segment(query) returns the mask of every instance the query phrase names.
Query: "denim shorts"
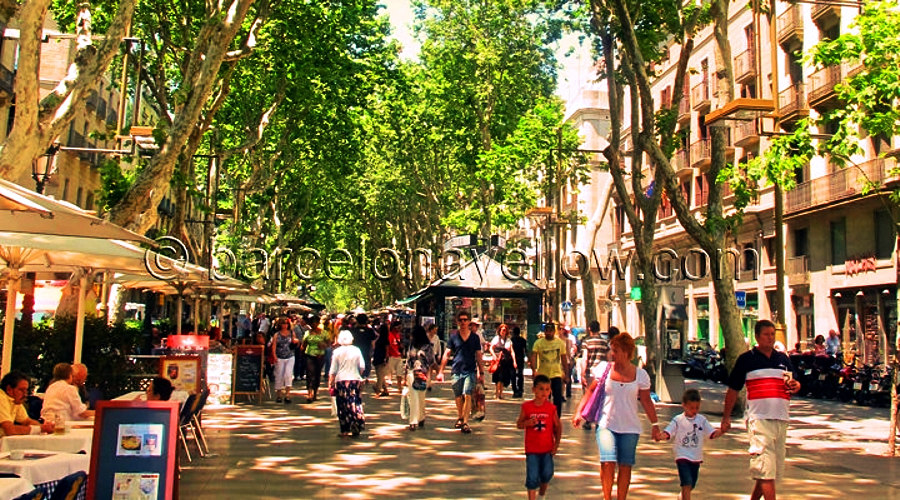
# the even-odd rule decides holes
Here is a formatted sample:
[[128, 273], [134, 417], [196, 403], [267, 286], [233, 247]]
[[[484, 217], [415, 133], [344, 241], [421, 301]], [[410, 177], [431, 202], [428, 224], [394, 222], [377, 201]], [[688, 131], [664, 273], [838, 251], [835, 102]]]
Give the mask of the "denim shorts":
[[596, 441], [601, 462], [615, 462], [620, 465], [633, 466], [635, 463], [636, 449], [639, 437], [639, 434], [625, 433], [617, 433], [604, 428], [598, 427], [596, 433]]
[[699, 476], [700, 462], [696, 462], [684, 459], [677, 459], [676, 464], [680, 481], [680, 485], [683, 487], [688, 486], [693, 489], [696, 485]]
[[461, 374], [452, 374], [452, 387], [455, 397], [460, 397], [464, 395], [471, 395], [475, 386], [475, 373], [463, 373]]
[[554, 468], [553, 457], [551, 453], [526, 453], [526, 480], [525, 485], [528, 490], [538, 489], [541, 484], [549, 483], [554, 474]]

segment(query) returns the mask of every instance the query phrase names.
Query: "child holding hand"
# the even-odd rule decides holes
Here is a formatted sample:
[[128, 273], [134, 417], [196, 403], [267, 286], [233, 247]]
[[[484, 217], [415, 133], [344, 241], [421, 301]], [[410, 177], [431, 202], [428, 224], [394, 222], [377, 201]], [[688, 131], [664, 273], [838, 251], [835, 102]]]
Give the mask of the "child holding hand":
[[526, 485], [529, 500], [533, 500], [544, 497], [554, 473], [553, 456], [557, 453], [561, 437], [561, 424], [554, 404], [548, 400], [551, 392], [551, 381], [546, 375], [535, 375], [533, 389], [534, 399], [523, 403], [516, 424], [518, 429], [525, 429], [526, 477]]
[[696, 485], [702, 460], [704, 442], [706, 438], [715, 439], [721, 435], [721, 431], [713, 428], [705, 417], [699, 413], [701, 401], [701, 395], [697, 389], [688, 389], [683, 393], [682, 404], [684, 412], [674, 417], [662, 434], [661, 440], [667, 440], [672, 439], [681, 487], [681, 500], [690, 500], [692, 490]]

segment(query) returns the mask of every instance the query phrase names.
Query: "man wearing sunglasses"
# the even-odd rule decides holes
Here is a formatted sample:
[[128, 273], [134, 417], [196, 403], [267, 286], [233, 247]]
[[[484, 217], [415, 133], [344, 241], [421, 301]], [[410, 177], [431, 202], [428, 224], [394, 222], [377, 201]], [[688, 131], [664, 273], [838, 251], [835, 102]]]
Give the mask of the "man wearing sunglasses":
[[458, 333], [451, 334], [447, 344], [437, 376], [438, 382], [443, 381], [443, 371], [452, 353], [452, 383], [458, 414], [456, 427], [466, 434], [471, 433], [468, 420], [472, 404], [472, 394], [477, 380], [483, 382], [482, 348], [480, 338], [476, 335], [471, 334], [469, 327], [471, 315], [464, 311], [457, 314]]

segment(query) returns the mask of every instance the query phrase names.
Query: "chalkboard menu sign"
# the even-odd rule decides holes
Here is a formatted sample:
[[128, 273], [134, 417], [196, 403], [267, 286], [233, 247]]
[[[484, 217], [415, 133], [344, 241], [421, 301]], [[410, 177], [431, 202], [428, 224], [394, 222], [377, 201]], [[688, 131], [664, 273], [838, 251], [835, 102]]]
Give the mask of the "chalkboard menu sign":
[[234, 351], [235, 362], [233, 392], [234, 395], [245, 394], [257, 396], [261, 401], [262, 393], [262, 380], [264, 361], [264, 346], [237, 346]]
[[177, 401], [100, 401], [97, 408], [89, 474], [87, 498], [122, 498], [169, 499], [174, 497], [177, 424], [179, 405]]

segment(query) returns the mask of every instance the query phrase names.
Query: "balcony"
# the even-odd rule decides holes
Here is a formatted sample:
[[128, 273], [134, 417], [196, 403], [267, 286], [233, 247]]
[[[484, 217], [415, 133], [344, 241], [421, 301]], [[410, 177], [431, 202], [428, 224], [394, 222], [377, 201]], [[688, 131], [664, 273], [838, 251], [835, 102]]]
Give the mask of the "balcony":
[[703, 110], [708, 110], [711, 105], [709, 89], [709, 81], [704, 81], [692, 87], [691, 94], [691, 101], [693, 104], [693, 109], [698, 111]]
[[792, 85], [779, 93], [779, 108], [780, 118], [783, 123], [789, 123], [808, 115], [809, 111], [806, 103], [805, 92], [805, 85], [801, 82]]
[[96, 111], [98, 108], [100, 99], [98, 94], [95, 90], [91, 90], [88, 95], [86, 102], [86, 108], [90, 111]]
[[97, 115], [101, 120], [105, 119], [107, 111], [107, 101], [103, 98], [99, 99], [99, 103], [97, 109]]
[[802, 256], [790, 257], [785, 260], [785, 272], [791, 285], [800, 284], [809, 284], [809, 277], [808, 256], [804, 255]]
[[779, 45], [788, 45], [795, 41], [801, 42], [803, 38], [803, 25], [802, 12], [799, 4], [794, 4], [777, 17], [776, 26]]
[[15, 73], [0, 63], [0, 95], [6, 98], [11, 98], [14, 94], [14, 85]]
[[754, 49], [748, 49], [737, 56], [734, 60], [734, 74], [736, 83], [740, 84], [751, 83], [755, 80], [757, 74], [756, 67], [756, 59]]
[[685, 94], [679, 102], [678, 112], [677, 119], [677, 123], [682, 124], [690, 121], [691, 116], [690, 95]]
[[840, 20], [840, 6], [829, 3], [821, 3], [815, 2], [811, 8], [811, 17], [814, 23], [819, 24], [826, 24], [832, 20]]
[[732, 132], [734, 139], [734, 145], [740, 147], [745, 148], [759, 143], [758, 118], [755, 119], [746, 121], [738, 121], [732, 130]]
[[709, 165], [711, 157], [710, 139], [702, 139], [695, 142], [690, 146], [690, 164], [692, 167], [699, 168]]
[[832, 65], [819, 70], [812, 74], [809, 79], [807, 99], [810, 107], [814, 107], [823, 106], [833, 102], [836, 98], [835, 85], [841, 81], [841, 66], [837, 65]]
[[688, 151], [684, 149], [675, 152], [672, 158], [671, 163], [672, 168], [676, 171], [676, 175], [681, 176], [681, 175], [691, 171], [691, 167], [689, 161], [688, 155]]
[[879, 158], [862, 163], [857, 167], [847, 167], [800, 184], [786, 193], [785, 202], [785, 214], [793, 213], [826, 205], [842, 200], [848, 199], [860, 194], [869, 182], [882, 184], [896, 179], [889, 176], [889, 172], [894, 166], [894, 160]]

